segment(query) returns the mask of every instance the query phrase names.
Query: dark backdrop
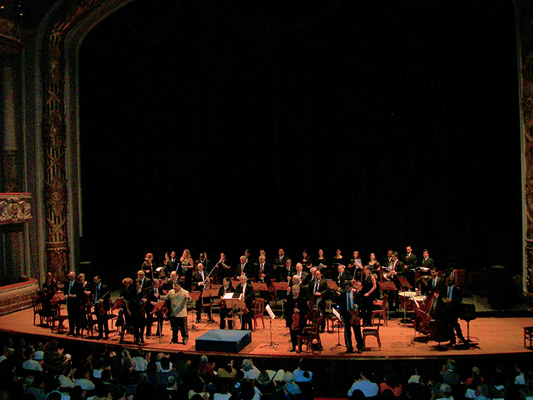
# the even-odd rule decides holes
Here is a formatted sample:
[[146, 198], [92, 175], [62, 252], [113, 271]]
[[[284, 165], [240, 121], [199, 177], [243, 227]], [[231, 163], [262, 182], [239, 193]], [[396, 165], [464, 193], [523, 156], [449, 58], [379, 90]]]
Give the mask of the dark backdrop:
[[389, 247], [403, 253], [410, 243], [418, 256], [427, 247], [439, 267], [484, 268], [503, 263], [516, 272], [521, 272], [521, 198], [519, 113], [514, 13], [511, 1], [441, 1], [435, 0], [303, 2], [299, 4], [216, 1], [137, 0], [109, 17], [87, 35], [80, 52], [80, 80], [83, 217], [82, 260], [91, 262], [95, 271], [115, 271], [116, 276], [138, 269], [147, 250], [162, 258], [164, 251], [191, 249], [194, 257], [206, 250], [214, 260], [222, 250], [235, 260], [248, 247], [255, 257], [261, 247], [271, 256], [282, 246], [295, 258], [306, 248], [313, 256], [320, 247], [330, 256], [338, 246], [346, 256], [358, 248], [366, 260], [370, 252], [376, 252], [380, 261]]

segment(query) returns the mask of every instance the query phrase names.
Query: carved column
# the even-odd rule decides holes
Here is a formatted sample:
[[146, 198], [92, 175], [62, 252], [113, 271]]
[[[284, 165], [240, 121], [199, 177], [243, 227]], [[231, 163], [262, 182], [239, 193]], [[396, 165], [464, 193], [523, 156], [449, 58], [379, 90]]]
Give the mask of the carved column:
[[47, 266], [60, 279], [64, 278], [69, 268], [69, 250], [67, 217], [67, 177], [65, 152], [66, 148], [65, 102], [65, 39], [71, 29], [91, 12], [102, 4], [105, 0], [76, 0], [66, 4], [64, 11], [53, 24], [48, 34], [43, 64], [44, 90], [43, 129], [43, 135], [45, 150], [45, 170], [44, 193], [46, 224], [46, 241], [45, 246]]
[[7, 66], [2, 69], [3, 114], [3, 140], [2, 153], [3, 181], [3, 190], [6, 192], [14, 192], [19, 190], [18, 167], [17, 135], [15, 111], [15, 81], [13, 68]]
[[520, 89], [522, 145], [522, 176], [524, 201], [523, 212], [525, 238], [525, 255], [526, 263], [524, 277], [527, 283], [527, 292], [533, 295], [533, 6], [530, 1], [516, 0], [515, 4], [517, 19], [518, 41], [520, 76]]

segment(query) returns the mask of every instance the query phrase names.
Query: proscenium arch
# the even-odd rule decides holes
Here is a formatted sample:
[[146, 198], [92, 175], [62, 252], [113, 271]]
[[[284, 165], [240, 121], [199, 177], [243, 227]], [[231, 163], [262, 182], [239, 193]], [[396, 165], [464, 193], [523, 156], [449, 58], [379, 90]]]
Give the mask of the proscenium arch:
[[[79, 151], [78, 62], [78, 55], [81, 44], [88, 33], [110, 14], [131, 2], [132, 0], [80, 0], [73, 2], [63, 1], [52, 11], [54, 15], [41, 45], [44, 54], [42, 76], [44, 97], [43, 106], [43, 132], [45, 156], [44, 193], [45, 204], [43, 213], [46, 218], [41, 218], [42, 229], [46, 231], [45, 253], [48, 267], [62, 274], [71, 266], [77, 265], [79, 254], [79, 238], [82, 231], [81, 218], [81, 197]], [[526, 264], [530, 264], [529, 260], [524, 265], [524, 277], [527, 273]], [[526, 204], [524, 215], [530, 210]], [[517, 9], [520, 2], [515, 2]]]
[[114, 12], [131, 2], [133, 0], [80, 0], [74, 1], [64, 0], [50, 11], [52, 15], [44, 36], [38, 46], [42, 51], [43, 57], [40, 63], [42, 67], [41, 76], [43, 98], [42, 107], [42, 137], [44, 157], [43, 190], [44, 209], [40, 221], [39, 231], [44, 232], [46, 267], [62, 279], [67, 271], [79, 263], [80, 234], [82, 233], [79, 134], [78, 71], [78, 56], [80, 47], [86, 35], [103, 20]]

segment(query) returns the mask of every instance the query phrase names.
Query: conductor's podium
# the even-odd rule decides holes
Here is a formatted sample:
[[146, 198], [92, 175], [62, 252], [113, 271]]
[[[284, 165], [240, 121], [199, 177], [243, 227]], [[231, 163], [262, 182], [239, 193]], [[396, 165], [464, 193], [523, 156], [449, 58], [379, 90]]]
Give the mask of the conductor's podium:
[[249, 344], [251, 343], [251, 330], [227, 330], [213, 329], [202, 335], [196, 339], [196, 350], [201, 351], [208, 351], [232, 353], [237, 353]]

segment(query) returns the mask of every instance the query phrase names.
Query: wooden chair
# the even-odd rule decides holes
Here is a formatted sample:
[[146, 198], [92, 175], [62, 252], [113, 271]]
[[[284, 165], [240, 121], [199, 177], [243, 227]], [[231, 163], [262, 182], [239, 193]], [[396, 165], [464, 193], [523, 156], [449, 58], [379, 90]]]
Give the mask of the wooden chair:
[[256, 298], [254, 301], [254, 307], [253, 320], [254, 332], [257, 328], [257, 319], [261, 319], [263, 327], [263, 329], [265, 328], [264, 319], [264, 317], [265, 299], [261, 298]]
[[48, 317], [50, 316], [46, 316], [43, 307], [42, 297], [38, 295], [32, 297], [32, 305], [34, 314], [34, 318], [33, 323], [35, 326], [35, 322], [36, 316], [39, 316], [40, 320], [40, 325], [43, 325], [43, 321], [47, 321]]
[[385, 325], [387, 325], [388, 303], [388, 296], [386, 293], [380, 303], [381, 308], [377, 310], [373, 310], [371, 316], [372, 321], [372, 325], [376, 325], [374, 323], [374, 319], [376, 315], [378, 315], [382, 318], [383, 318]]
[[81, 329], [81, 338], [83, 338], [84, 332], [85, 331], [89, 334], [90, 331], [92, 337], [93, 335], [94, 337], [94, 326], [97, 325], [97, 321], [96, 317], [91, 311], [90, 306], [87, 307], [89, 308], [84, 308], [84, 312], [85, 314], [86, 315], [82, 316]]
[[305, 344], [308, 352], [310, 347], [313, 356], [316, 348], [318, 349], [317, 351], [321, 352], [323, 348], [321, 343], [320, 334], [320, 326], [322, 318], [317, 318], [311, 325], [304, 327], [301, 334], [297, 336], [298, 340], [298, 347], [300, 352]]
[[[58, 334], [62, 333], [67, 330], [64, 324], [65, 320], [69, 317], [66, 315], [62, 315], [61, 312], [62, 308], [60, 302], [54, 297], [51, 301], [51, 309], [52, 315], [50, 319], [51, 327], [51, 331], [53, 334], [55, 330]], [[57, 321], [57, 327], [55, 326]]]
[[376, 326], [363, 328], [362, 330], [362, 334], [364, 342], [365, 348], [366, 346], [366, 339], [368, 336], [372, 336], [376, 337], [379, 348], [380, 351], [381, 349], [381, 342], [379, 332], [379, 330], [381, 323], [380, 321]]

